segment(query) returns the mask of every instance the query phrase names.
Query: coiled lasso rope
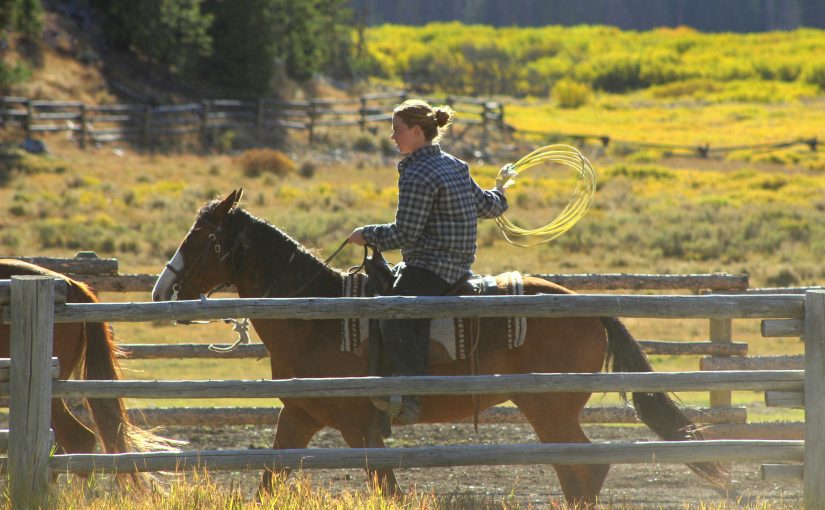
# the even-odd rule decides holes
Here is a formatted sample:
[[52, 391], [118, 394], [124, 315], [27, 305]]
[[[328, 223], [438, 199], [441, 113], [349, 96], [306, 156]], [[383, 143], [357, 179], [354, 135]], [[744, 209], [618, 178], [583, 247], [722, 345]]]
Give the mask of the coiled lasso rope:
[[575, 147], [559, 144], [542, 147], [532, 152], [515, 163], [506, 165], [500, 170], [496, 181], [498, 187], [509, 187], [518, 175], [536, 166], [546, 163], [555, 163], [565, 165], [578, 171], [579, 180], [570, 201], [554, 220], [542, 227], [533, 229], [526, 229], [518, 226], [502, 215], [495, 220], [509, 243], [526, 247], [551, 241], [569, 230], [586, 214], [592, 202], [596, 187], [596, 174], [590, 162]]

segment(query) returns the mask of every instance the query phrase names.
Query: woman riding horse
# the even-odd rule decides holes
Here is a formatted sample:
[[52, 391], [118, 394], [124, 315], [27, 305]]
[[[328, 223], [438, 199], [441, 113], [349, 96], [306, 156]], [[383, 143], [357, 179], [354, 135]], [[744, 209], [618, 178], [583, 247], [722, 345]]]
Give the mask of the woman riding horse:
[[[232, 284], [241, 298], [280, 297], [342, 297], [347, 272], [333, 269], [279, 229], [238, 207], [243, 192], [237, 189], [222, 200], [211, 201], [200, 209], [193, 225], [158, 280], [152, 293], [153, 300], [196, 299], [216, 288]], [[446, 360], [429, 364], [432, 376], [470, 375], [473, 363], [478, 374], [514, 374], [560, 372], [583, 373], [600, 371], [609, 360], [615, 372], [648, 372], [653, 370], [641, 349], [619, 319], [608, 317], [574, 317], [566, 318], [528, 318], [524, 343], [513, 349], [492, 350], [480, 353], [474, 362], [469, 359]], [[269, 351], [272, 379], [368, 376], [367, 360], [353, 352], [341, 350], [342, 322], [337, 320], [252, 319], [253, 326]], [[586, 392], [571, 393], [522, 393], [472, 396], [438, 395], [422, 397], [421, 423], [451, 422], [473, 416], [478, 402], [480, 410], [509, 400], [518, 406], [543, 443], [589, 443], [581, 427], [580, 414], [591, 394]], [[274, 449], [306, 448], [313, 436], [326, 426], [339, 430], [350, 447], [383, 446], [383, 439], [372, 430], [374, 408], [368, 398], [284, 398], [274, 440]], [[669, 441], [702, 439], [701, 433], [665, 393], [632, 393], [633, 403], [641, 420], [663, 439]], [[610, 465], [560, 464], [554, 466], [566, 500], [572, 503], [595, 503]], [[481, 318], [479, 343], [495, 343], [507, 334], [506, 318]], [[727, 475], [718, 463], [695, 463], [688, 466], [716, 486], [727, 486]], [[562, 294], [571, 292], [540, 278], [524, 277], [524, 294]], [[370, 480], [377, 480], [388, 492], [399, 489], [392, 469], [368, 469]], [[274, 467], [265, 471], [260, 490], [270, 490], [274, 474], [287, 475], [288, 470]]]
[[[478, 218], [494, 218], [504, 213], [508, 206], [501, 183], [494, 190], [483, 191], [470, 175], [468, 164], [441, 150], [438, 142], [452, 121], [453, 111], [449, 106], [433, 107], [421, 100], [407, 100], [394, 109], [392, 120], [392, 139], [404, 157], [398, 165], [398, 204], [394, 223], [356, 228], [349, 237], [350, 242], [360, 246], [368, 243], [381, 251], [401, 248], [403, 264], [399, 269], [390, 294], [405, 296], [441, 296], [457, 282], [466, 278], [475, 259]], [[427, 375], [428, 346], [430, 339], [430, 318], [417, 319], [380, 319], [380, 327], [383, 350], [392, 367], [392, 374], [381, 375], [409, 376]], [[421, 401], [415, 396], [403, 396], [400, 409], [395, 412], [397, 422], [404, 424], [416, 423], [421, 412]], [[389, 398], [376, 397], [370, 400], [383, 411], [390, 409]]]

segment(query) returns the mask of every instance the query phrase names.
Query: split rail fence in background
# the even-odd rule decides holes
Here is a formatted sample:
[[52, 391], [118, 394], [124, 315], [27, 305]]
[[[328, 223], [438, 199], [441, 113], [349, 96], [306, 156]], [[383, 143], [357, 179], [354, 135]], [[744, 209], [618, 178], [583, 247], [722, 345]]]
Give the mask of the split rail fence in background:
[[[738, 370], [801, 368], [800, 357], [748, 358], [748, 343], [735, 340], [731, 318], [709, 318], [709, 341], [644, 340], [640, 342], [648, 355], [683, 355], [704, 356], [700, 361], [700, 370], [723, 370], [715, 367], [736, 365]], [[713, 274], [697, 275], [646, 275], [620, 274], [548, 275], [539, 276], [576, 291], [689, 291], [695, 294], [708, 292], [721, 293], [742, 293], [748, 290], [748, 275]], [[707, 437], [744, 439], [753, 438], [798, 439], [802, 437], [802, 423], [748, 423], [746, 408], [731, 406], [731, 391], [721, 389], [709, 392], [709, 407], [688, 410], [692, 420], [707, 425], [704, 430]], [[148, 294], [158, 275], [140, 274], [119, 274], [118, 260], [97, 258], [94, 254], [81, 252], [77, 258], [17, 257], [71, 276], [102, 292], [131, 292]], [[135, 422], [150, 425], [244, 425], [275, 426], [279, 414], [270, 407], [225, 407], [221, 408], [154, 408], [129, 410]], [[266, 349], [260, 342], [240, 346], [230, 354], [209, 350], [209, 344], [221, 344], [227, 342], [215, 340], [208, 343], [186, 344], [172, 343], [120, 345], [129, 353], [129, 359], [218, 358], [260, 358], [269, 356]], [[639, 422], [630, 408], [601, 406], [586, 408], [581, 419], [586, 423], [634, 423]], [[523, 422], [524, 418], [517, 409], [509, 407], [495, 407], [484, 412], [480, 417], [481, 422]], [[766, 335], [801, 336], [798, 332], [767, 331]], [[794, 359], [797, 363], [789, 368], [786, 358]]]
[[[0, 386], [11, 393], [9, 456], [12, 506], [36, 503], [46, 496], [50, 473], [129, 472], [202, 468], [232, 470], [271, 467], [329, 468], [432, 467], [480, 465], [623, 463], [764, 462], [764, 476], [802, 479], [806, 509], [825, 508], [825, 291], [810, 291], [804, 295], [702, 295], [696, 296], [582, 295], [486, 296], [429, 298], [426, 302], [405, 302], [402, 308], [399, 297], [312, 299], [231, 299], [153, 303], [54, 304], [56, 280], [46, 277], [22, 276], [0, 283], [0, 302], [12, 303], [2, 309], [1, 321], [12, 325], [11, 384]], [[162, 320], [199, 320], [238, 315], [252, 318], [337, 319], [355, 316], [378, 318], [390, 311], [402, 317], [488, 317], [520, 314], [529, 317], [567, 317], [600, 316], [647, 318], [766, 319], [772, 328], [805, 333], [805, 370], [659, 373], [538, 374], [491, 376], [298, 379], [286, 380], [230, 381], [52, 381], [50, 366], [53, 323], [90, 321], [127, 322]], [[804, 394], [806, 440], [726, 440], [600, 444], [535, 444], [373, 449], [236, 450], [116, 454], [50, 454], [49, 425], [51, 398], [90, 397], [174, 398], [183, 395], [199, 398], [329, 397], [374, 396], [402, 393], [416, 395], [606, 391], [645, 392], [710, 390], [783, 392], [785, 402], [801, 402]]]
[[[341, 99], [313, 99], [302, 101], [286, 101], [264, 98], [256, 100], [240, 100], [218, 99], [186, 104], [157, 106], [135, 104], [91, 105], [75, 102], [34, 100], [18, 97], [0, 97], [0, 126], [13, 126], [22, 128], [26, 139], [31, 139], [34, 133], [67, 131], [71, 133], [82, 148], [88, 140], [94, 143], [127, 140], [148, 145], [162, 138], [191, 135], [206, 137], [213, 131], [231, 129], [251, 132], [260, 140], [275, 129], [305, 130], [310, 144], [314, 142], [317, 128], [324, 127], [358, 126], [363, 133], [373, 123], [387, 124], [391, 118], [392, 107], [407, 98], [406, 92], [392, 92]], [[499, 103], [480, 99], [457, 96], [449, 96], [443, 100], [459, 112], [456, 123], [482, 126], [485, 132], [503, 127], [503, 106]]]
[[[323, 98], [289, 101], [266, 98], [253, 100], [217, 99], [183, 104], [154, 106], [143, 104], [86, 105], [80, 102], [40, 100], [18, 97], [0, 96], [0, 127], [21, 128], [27, 141], [36, 133], [68, 131], [82, 148], [87, 141], [98, 143], [125, 140], [147, 146], [170, 137], [196, 136], [207, 142], [213, 132], [229, 129], [251, 133], [262, 143], [272, 131], [281, 129], [306, 131], [310, 145], [315, 141], [318, 128], [341, 127], [358, 127], [362, 133], [373, 123], [388, 123], [393, 106], [409, 97], [406, 91], [362, 95], [358, 97], [334, 99]], [[818, 150], [820, 139], [814, 135], [804, 138], [729, 146], [712, 145], [708, 143], [692, 145], [626, 140], [608, 134], [523, 130], [504, 124], [504, 103], [487, 99], [462, 96], [448, 96], [444, 98], [429, 98], [432, 102], [450, 104], [458, 113], [455, 121], [468, 127], [481, 126], [479, 147], [485, 151], [492, 134], [508, 136], [514, 134], [539, 140], [543, 144], [556, 143], [560, 140], [575, 140], [580, 144], [592, 139], [604, 147], [615, 144], [638, 149], [655, 149], [704, 158], [744, 150], [767, 151], [803, 145], [814, 151]], [[468, 130], [464, 129], [452, 139], [460, 140]]]

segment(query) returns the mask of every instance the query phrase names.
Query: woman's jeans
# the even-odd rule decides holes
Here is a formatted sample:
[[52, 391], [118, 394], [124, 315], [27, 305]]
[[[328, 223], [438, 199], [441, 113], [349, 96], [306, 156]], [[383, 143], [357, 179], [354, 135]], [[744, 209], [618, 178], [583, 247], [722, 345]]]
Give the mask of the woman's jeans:
[[[385, 354], [391, 365], [392, 375], [399, 376], [427, 375], [428, 351], [430, 336], [430, 318], [422, 319], [381, 319], [379, 323], [382, 336], [382, 343]], [[413, 266], [405, 266], [394, 282], [390, 295], [409, 296], [439, 296], [448, 290], [450, 284], [431, 271]]]

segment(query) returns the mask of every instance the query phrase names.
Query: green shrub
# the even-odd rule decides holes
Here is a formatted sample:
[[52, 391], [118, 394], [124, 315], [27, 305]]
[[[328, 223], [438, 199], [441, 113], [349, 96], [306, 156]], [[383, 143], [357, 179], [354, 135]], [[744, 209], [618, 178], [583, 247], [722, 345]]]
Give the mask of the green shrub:
[[13, 216], [18, 217], [24, 216], [28, 214], [26, 207], [22, 204], [14, 204], [9, 209], [9, 214]]
[[706, 94], [719, 91], [723, 88], [722, 85], [707, 79], [689, 79], [691, 80], [679, 81], [655, 86], [650, 88], [650, 93], [653, 97], [662, 98], [668, 98], [687, 97], [697, 99], [704, 98]]
[[804, 73], [804, 77], [807, 82], [818, 86], [820, 90], [825, 91], [825, 63], [817, 62], [807, 68]]
[[619, 93], [644, 87], [641, 76], [641, 62], [637, 57], [619, 54], [621, 55], [608, 55], [597, 57], [591, 60], [589, 73], [592, 77], [591, 82], [594, 88], [610, 92]]
[[30, 79], [31, 75], [31, 69], [23, 63], [19, 62], [13, 67], [1, 61], [0, 62], [0, 89], [5, 89], [13, 85], [23, 83]]
[[247, 177], [257, 177], [265, 173], [272, 174], [279, 176], [285, 176], [296, 169], [296, 165], [287, 155], [280, 151], [272, 149], [265, 148], [261, 149], [252, 149], [243, 153], [237, 160], [239, 165]]
[[676, 180], [676, 173], [667, 167], [654, 165], [645, 165], [641, 166], [633, 165], [617, 164], [607, 169], [604, 173], [606, 178], [621, 177], [625, 177], [634, 180], [642, 181], [643, 180], [653, 180], [657, 181], [666, 180]]
[[360, 135], [353, 141], [352, 148], [357, 151], [364, 152], [371, 152], [376, 149], [376, 145], [372, 137], [368, 135]]
[[791, 287], [800, 283], [800, 279], [793, 269], [786, 267], [782, 267], [776, 272], [770, 275], [766, 278], [766, 282], [769, 286], [778, 287]]
[[558, 104], [561, 108], [577, 108], [587, 104], [592, 96], [592, 90], [587, 84], [579, 83], [573, 80], [565, 78], [557, 82], [553, 88], [551, 96]]
[[390, 156], [397, 155], [398, 153], [397, 149], [392, 141], [389, 137], [382, 137], [380, 140], [380, 145], [381, 153], [386, 156]]
[[299, 168], [298, 172], [300, 176], [309, 179], [313, 177], [316, 171], [317, 167], [315, 163], [309, 160], [305, 160], [307, 161], [302, 162]]

